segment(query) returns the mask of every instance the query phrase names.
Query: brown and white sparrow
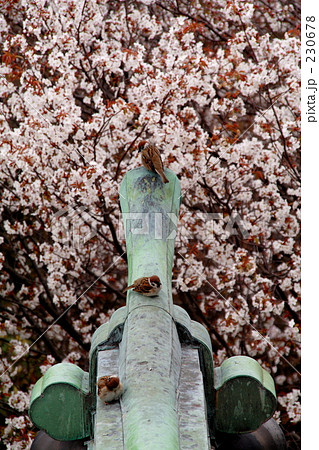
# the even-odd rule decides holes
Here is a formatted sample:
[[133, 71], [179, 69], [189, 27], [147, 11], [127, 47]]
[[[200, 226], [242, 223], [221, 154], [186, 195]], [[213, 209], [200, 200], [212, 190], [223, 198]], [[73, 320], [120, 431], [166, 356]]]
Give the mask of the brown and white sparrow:
[[123, 392], [123, 386], [120, 381], [118, 376], [103, 376], [98, 379], [97, 385], [98, 389], [98, 395], [103, 402], [108, 403], [119, 399]]
[[129, 289], [133, 289], [136, 292], [143, 295], [148, 296], [156, 296], [159, 292], [161, 288], [162, 285], [160, 280], [158, 276], [154, 275], [150, 277], [143, 277], [139, 278], [133, 282], [133, 284], [127, 287], [123, 292], [125, 292]]
[[164, 184], [169, 182], [164, 173], [164, 169], [159, 150], [155, 145], [150, 144], [145, 141], [141, 141], [138, 145], [138, 151], [141, 152], [142, 164], [147, 170], [155, 172], [159, 174]]

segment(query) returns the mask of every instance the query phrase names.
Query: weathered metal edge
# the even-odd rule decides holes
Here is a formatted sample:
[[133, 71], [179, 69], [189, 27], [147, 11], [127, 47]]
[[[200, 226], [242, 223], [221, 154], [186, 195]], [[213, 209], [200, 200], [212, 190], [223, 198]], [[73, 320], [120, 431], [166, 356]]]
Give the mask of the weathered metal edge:
[[[50, 386], [54, 384], [66, 384], [70, 385], [86, 394], [90, 393], [89, 392], [88, 383], [86, 383], [86, 378], [88, 377], [88, 373], [84, 371], [79, 367], [74, 364], [65, 362], [56, 364], [49, 368], [46, 372], [35, 384], [33, 388], [30, 401], [30, 405], [37, 398]], [[63, 372], [63, 378], [60, 378], [62, 370]], [[64, 372], [65, 369], [68, 369], [67, 372]]]
[[121, 337], [121, 332], [120, 328], [124, 323], [126, 319], [127, 315], [127, 309], [125, 305], [124, 307], [118, 308], [112, 315], [109, 322], [106, 322], [96, 329], [92, 337], [90, 351], [89, 355], [90, 359], [97, 347], [105, 342], [112, 344], [119, 344]]
[[223, 385], [230, 380], [242, 376], [246, 376], [254, 379], [272, 394], [276, 400], [276, 394], [274, 381], [270, 374], [254, 359], [250, 357], [242, 355], [230, 357], [226, 360], [218, 367], [214, 368], [214, 387], [216, 391]]
[[214, 372], [213, 359], [213, 355], [210, 337], [208, 332], [203, 325], [190, 319], [188, 313], [182, 308], [174, 304], [173, 309], [174, 320], [176, 324], [178, 333], [181, 343], [198, 348], [200, 367], [203, 374], [203, 378], [207, 412], [208, 424], [211, 442], [213, 442], [215, 434], [215, 425], [214, 421], [215, 411], [215, 400], [214, 381], [213, 376]]

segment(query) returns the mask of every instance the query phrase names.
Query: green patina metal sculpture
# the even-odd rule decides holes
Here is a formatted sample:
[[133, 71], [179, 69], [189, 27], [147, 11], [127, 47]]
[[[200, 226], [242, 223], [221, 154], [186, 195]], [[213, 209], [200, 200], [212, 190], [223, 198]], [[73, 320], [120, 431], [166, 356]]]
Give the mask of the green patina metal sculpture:
[[[175, 174], [169, 170], [164, 170], [170, 182], [164, 185], [159, 176], [141, 167], [126, 173], [121, 185], [120, 198], [127, 245], [129, 284], [139, 277], [157, 274], [162, 282], [162, 289], [157, 297], [145, 297], [133, 291], [128, 292], [126, 306], [117, 310], [112, 316], [110, 321], [97, 329], [92, 338], [89, 374], [70, 364], [58, 364], [49, 369], [33, 388], [30, 406], [30, 416], [33, 423], [57, 440], [72, 440], [88, 437], [87, 448], [140, 450], [159, 449], [210, 449], [216, 432], [239, 433], [255, 430], [273, 415], [277, 403], [273, 379], [254, 359], [243, 356], [230, 358], [214, 371], [210, 337], [202, 325], [191, 320], [186, 312], [180, 307], [173, 305], [171, 287], [176, 227], [181, 195], [180, 184]], [[124, 386], [124, 393], [119, 401], [105, 405], [96, 395], [96, 380], [102, 375], [118, 374]], [[63, 412], [61, 420], [57, 419], [57, 412]]]

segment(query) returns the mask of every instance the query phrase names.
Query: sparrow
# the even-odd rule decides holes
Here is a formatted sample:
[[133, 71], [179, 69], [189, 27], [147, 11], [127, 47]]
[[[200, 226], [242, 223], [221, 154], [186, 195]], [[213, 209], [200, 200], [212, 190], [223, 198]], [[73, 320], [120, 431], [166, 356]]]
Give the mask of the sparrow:
[[125, 292], [129, 289], [133, 288], [134, 291], [140, 294], [147, 296], [156, 296], [159, 292], [161, 288], [162, 285], [160, 280], [158, 276], [154, 275], [150, 277], [143, 277], [139, 278], [133, 282], [133, 284], [127, 287], [123, 292]]
[[123, 392], [123, 386], [120, 381], [118, 376], [103, 376], [98, 379], [97, 385], [98, 389], [98, 395], [103, 402], [108, 403], [119, 399]]
[[145, 141], [141, 141], [138, 145], [138, 151], [141, 152], [142, 164], [147, 170], [155, 172], [159, 174], [164, 184], [169, 182], [164, 173], [164, 169], [159, 150], [155, 145], [149, 144]]

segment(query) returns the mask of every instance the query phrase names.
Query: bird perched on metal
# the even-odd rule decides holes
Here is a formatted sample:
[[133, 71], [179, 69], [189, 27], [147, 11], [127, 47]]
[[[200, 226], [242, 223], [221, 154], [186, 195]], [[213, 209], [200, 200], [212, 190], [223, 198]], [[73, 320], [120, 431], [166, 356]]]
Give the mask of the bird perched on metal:
[[133, 282], [133, 284], [127, 287], [123, 292], [125, 292], [129, 289], [133, 289], [136, 292], [143, 295], [148, 296], [156, 296], [159, 292], [161, 288], [162, 284], [158, 276], [154, 275], [150, 277], [143, 277], [139, 278]]
[[98, 389], [98, 395], [103, 402], [108, 403], [119, 399], [123, 392], [123, 386], [118, 376], [103, 376], [98, 379], [97, 385]]
[[141, 152], [142, 164], [147, 170], [155, 172], [159, 174], [164, 184], [169, 182], [164, 173], [164, 169], [159, 150], [155, 145], [147, 143], [147, 141], [141, 141], [138, 145], [138, 151]]

